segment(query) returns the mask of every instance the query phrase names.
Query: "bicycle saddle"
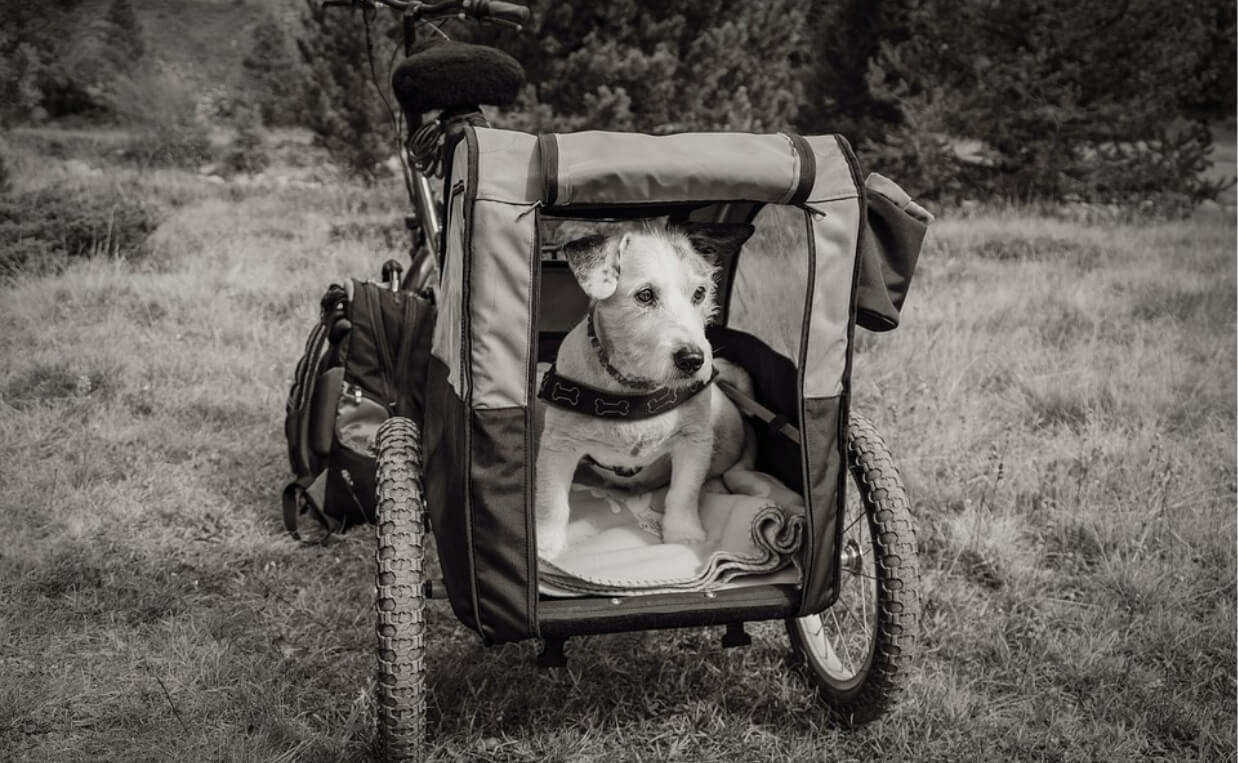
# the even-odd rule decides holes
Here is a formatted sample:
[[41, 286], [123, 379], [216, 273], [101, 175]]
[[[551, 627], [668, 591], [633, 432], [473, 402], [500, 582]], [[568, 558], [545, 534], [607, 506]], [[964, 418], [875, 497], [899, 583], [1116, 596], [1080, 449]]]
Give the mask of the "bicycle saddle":
[[425, 112], [438, 109], [449, 110], [473, 107], [483, 104], [499, 106], [511, 105], [524, 81], [524, 69], [512, 56], [493, 47], [450, 40], [432, 40], [422, 45], [400, 63], [393, 74], [392, 85], [397, 99], [410, 119]]

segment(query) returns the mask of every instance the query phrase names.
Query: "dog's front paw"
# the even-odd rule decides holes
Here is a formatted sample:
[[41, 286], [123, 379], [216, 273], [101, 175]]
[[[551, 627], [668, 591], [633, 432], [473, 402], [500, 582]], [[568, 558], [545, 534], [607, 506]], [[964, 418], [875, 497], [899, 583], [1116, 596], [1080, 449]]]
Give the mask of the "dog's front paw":
[[536, 525], [536, 536], [538, 556], [543, 559], [553, 559], [562, 553], [566, 545], [567, 537], [568, 511], [561, 507], [548, 507], [539, 507]]
[[707, 535], [695, 511], [687, 512], [672, 512], [669, 508], [662, 522], [662, 543], [695, 544], [704, 543], [707, 539]]
[[537, 544], [538, 558], [552, 560], [561, 554], [566, 544], [566, 528], [544, 528], [539, 526], [537, 530]]

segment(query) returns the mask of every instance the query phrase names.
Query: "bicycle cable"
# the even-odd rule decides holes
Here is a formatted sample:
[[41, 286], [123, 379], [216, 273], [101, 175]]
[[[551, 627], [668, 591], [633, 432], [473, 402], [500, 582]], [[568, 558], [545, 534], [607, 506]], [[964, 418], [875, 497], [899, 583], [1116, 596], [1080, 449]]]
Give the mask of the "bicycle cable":
[[418, 170], [429, 177], [439, 177], [441, 173], [442, 156], [441, 158], [442, 134], [438, 120], [432, 120], [424, 123], [413, 132], [408, 139], [407, 147]]

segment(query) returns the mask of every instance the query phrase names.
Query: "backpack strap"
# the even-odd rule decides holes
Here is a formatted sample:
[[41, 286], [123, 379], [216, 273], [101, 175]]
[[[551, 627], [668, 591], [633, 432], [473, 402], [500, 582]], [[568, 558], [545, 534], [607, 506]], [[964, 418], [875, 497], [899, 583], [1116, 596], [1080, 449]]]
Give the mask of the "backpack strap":
[[287, 484], [282, 492], [281, 500], [284, 524], [285, 528], [294, 539], [305, 542], [298, 532], [299, 515], [312, 511], [315, 517], [322, 526], [327, 528], [327, 535], [322, 539], [323, 544], [340, 529], [341, 523], [324, 513], [321, 500], [313, 495], [315, 484], [321, 479], [325, 484], [325, 472], [302, 475]]
[[294, 479], [284, 487], [281, 497], [284, 526], [294, 538], [301, 540], [297, 527], [300, 515], [312, 511], [318, 521], [334, 533], [340, 523], [330, 519], [324, 512], [323, 492], [321, 483], [325, 484], [326, 453], [315, 447], [316, 440], [322, 437], [321, 432], [311, 431], [315, 416], [334, 422], [334, 403], [328, 406], [320, 388], [324, 384], [338, 383], [338, 375], [323, 378], [329, 359], [328, 345], [333, 341], [331, 336], [336, 322], [342, 319], [337, 308], [346, 303], [347, 291], [338, 284], [332, 284], [320, 300], [321, 316], [308, 335], [303, 353], [296, 366], [286, 407], [285, 432]]
[[305, 350], [296, 367], [292, 386], [286, 406], [285, 431], [292, 471], [299, 475], [314, 472], [314, 457], [311, 449], [309, 435], [310, 397], [325, 360], [324, 347], [328, 337], [328, 328], [320, 323], [314, 326], [307, 339]]

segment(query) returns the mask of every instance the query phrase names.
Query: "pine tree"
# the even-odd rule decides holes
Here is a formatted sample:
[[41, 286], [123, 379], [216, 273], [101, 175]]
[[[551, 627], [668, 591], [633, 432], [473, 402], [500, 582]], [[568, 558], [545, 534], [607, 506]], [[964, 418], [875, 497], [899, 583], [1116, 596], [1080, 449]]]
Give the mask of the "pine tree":
[[51, 111], [49, 99], [64, 100], [66, 96], [85, 95], [64, 69], [64, 60], [73, 47], [74, 40], [63, 34], [83, 0], [48, 0], [38, 3], [20, 2], [16, 0], [0, 0], [0, 125], [29, 121], [37, 115]]
[[899, 122], [898, 108], [874, 98], [868, 83], [869, 68], [884, 44], [897, 44], [907, 39], [906, 19], [908, 0], [814, 0], [810, 5], [806, 73], [804, 79], [805, 96], [799, 115], [799, 126], [804, 133], [839, 132], [857, 142], [863, 139], [882, 140], [888, 127]]
[[288, 39], [282, 26], [273, 15], [266, 14], [252, 30], [249, 50], [242, 60], [242, 87], [250, 96], [250, 101], [256, 106], [262, 123], [268, 126], [285, 126], [297, 123], [299, 116], [299, 102], [306, 88], [301, 67], [292, 55]]
[[[958, 3], [909, 3], [906, 38], [898, 42], [884, 41], [866, 76], [870, 96], [899, 114], [884, 139], [867, 146], [877, 164], [894, 165], [917, 193], [950, 197], [1025, 199], [1039, 198], [1123, 202], [1157, 199], [1172, 208], [1185, 208], [1194, 200], [1215, 196], [1220, 187], [1199, 179], [1211, 145], [1208, 130], [1185, 119], [1181, 94], [1199, 66], [1210, 36], [1208, 11], [1218, 0], [1131, 0], [1116, 7], [1063, 0], [1012, 0], [1003, 3], [963, 0]], [[981, 149], [965, 159], [958, 157], [960, 141], [977, 140]]]
[[765, 3], [734, 4], [715, 0], [624, 0], [589, 6], [541, 0], [534, 5], [533, 33], [507, 46], [524, 64], [538, 100], [558, 122], [547, 129], [620, 129], [656, 132], [696, 129], [778, 130], [790, 125], [799, 107], [806, 12], [803, 0], [775, 0]]
[[[492, 44], [514, 55], [525, 66], [528, 84], [518, 104], [502, 116], [501, 124], [532, 130], [608, 129], [659, 132], [705, 129], [777, 130], [791, 128], [800, 104], [806, 12], [802, 0], [773, 0], [767, 3], [734, 4], [716, 0], [622, 0], [592, 5], [532, 0], [532, 26], [523, 36], [492, 26], [447, 22], [443, 27], [455, 38]], [[396, 150], [391, 117], [370, 79], [366, 46], [358, 18], [344, 13], [325, 15], [312, 11], [306, 14], [306, 34], [297, 44], [312, 72], [312, 106], [306, 115], [321, 143], [364, 176]], [[388, 98], [391, 27], [377, 25], [372, 38], [379, 84]], [[375, 25], [386, 19], [379, 13]]]
[[124, 69], [142, 57], [146, 51], [141, 28], [131, 0], [112, 0], [104, 16], [106, 26], [105, 43], [117, 63]]
[[[351, 172], [369, 183], [383, 175], [383, 162], [400, 151], [399, 114], [390, 91], [391, 72], [387, 65], [392, 59], [393, 21], [389, 15], [366, 11], [367, 16], [342, 10], [324, 10], [319, 0], [306, 0], [302, 16], [303, 33], [296, 41], [310, 83], [302, 111], [304, 124], [314, 132], [318, 143]], [[368, 20], [370, 33], [365, 32]]]

